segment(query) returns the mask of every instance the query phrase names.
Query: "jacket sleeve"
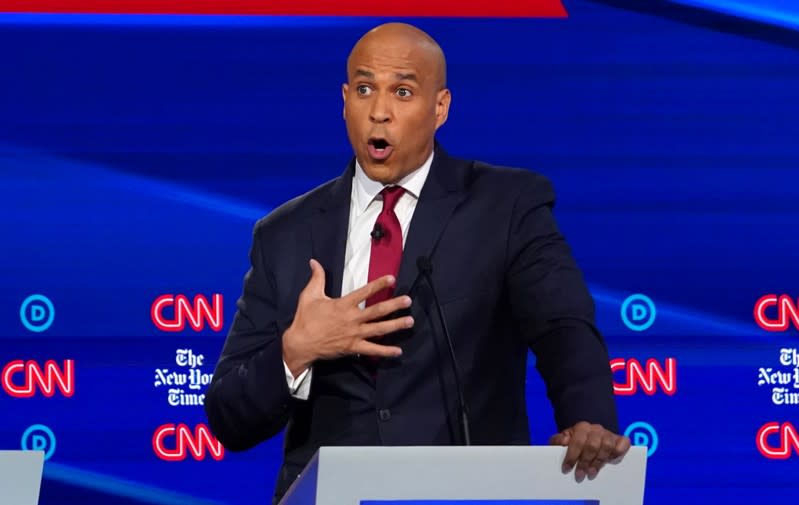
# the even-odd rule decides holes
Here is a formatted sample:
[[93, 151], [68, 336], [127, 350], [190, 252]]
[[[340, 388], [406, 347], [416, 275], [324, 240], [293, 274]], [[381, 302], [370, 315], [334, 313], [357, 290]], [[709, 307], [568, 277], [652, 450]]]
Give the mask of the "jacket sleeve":
[[292, 401], [285, 375], [282, 353], [282, 334], [291, 322], [278, 320], [277, 299], [278, 295], [274, 280], [265, 260], [264, 239], [259, 231], [263, 228], [256, 224], [250, 255], [251, 265], [244, 278], [243, 292], [237, 303], [237, 311], [227, 337], [206, 396], [204, 406], [211, 430], [226, 448], [233, 451], [248, 449], [280, 432], [287, 422], [292, 406]]
[[594, 303], [568, 245], [558, 229], [552, 213], [554, 194], [551, 184], [542, 176], [527, 173], [527, 183], [520, 185], [521, 189], [516, 199], [508, 232], [507, 282], [512, 313], [520, 331], [536, 358], [536, 366], [546, 385], [548, 397], [553, 407], [558, 430], [562, 430], [582, 421], [599, 424], [614, 432], [618, 432], [618, 422], [607, 348], [594, 323]]

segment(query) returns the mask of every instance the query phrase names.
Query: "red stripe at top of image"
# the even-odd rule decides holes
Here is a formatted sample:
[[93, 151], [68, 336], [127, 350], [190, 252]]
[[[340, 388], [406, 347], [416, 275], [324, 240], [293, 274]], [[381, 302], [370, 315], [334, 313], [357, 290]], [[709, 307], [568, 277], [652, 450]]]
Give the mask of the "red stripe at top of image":
[[270, 15], [337, 16], [389, 16], [442, 17], [567, 17], [567, 13], [560, 0], [410, 0], [375, 2], [368, 2], [353, 0], [0, 0], [0, 12], [35, 13], [129, 14], [195, 14]]

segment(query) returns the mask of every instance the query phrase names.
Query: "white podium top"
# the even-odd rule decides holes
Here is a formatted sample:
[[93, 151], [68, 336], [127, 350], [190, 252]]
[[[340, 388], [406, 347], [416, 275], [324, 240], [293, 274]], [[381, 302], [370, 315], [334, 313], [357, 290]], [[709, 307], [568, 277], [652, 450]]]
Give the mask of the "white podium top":
[[44, 460], [44, 451], [4, 451], [0, 450], [0, 504], [33, 505], [38, 504]]
[[577, 482], [573, 470], [566, 474], [560, 469], [566, 452], [566, 447], [538, 446], [500, 446], [442, 447], [426, 446], [422, 447], [323, 447], [317, 453], [283, 499], [280, 505], [360, 505], [362, 501], [467, 500], [497, 503], [517, 501], [553, 500], [598, 501], [600, 505], [643, 505], [646, 464], [646, 447], [632, 447], [622, 460], [607, 464], [595, 479]]

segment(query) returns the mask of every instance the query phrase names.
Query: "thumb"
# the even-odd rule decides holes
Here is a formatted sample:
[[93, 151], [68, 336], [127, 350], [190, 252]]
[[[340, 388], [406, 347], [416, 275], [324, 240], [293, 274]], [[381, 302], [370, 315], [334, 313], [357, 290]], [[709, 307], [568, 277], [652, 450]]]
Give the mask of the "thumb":
[[325, 290], [325, 273], [323, 268], [317, 260], [310, 259], [311, 277], [305, 289], [308, 293], [317, 296], [324, 296]]
[[565, 431], [554, 434], [550, 439], [549, 442], [550, 445], [559, 446], [568, 446], [571, 438], [569, 431]]

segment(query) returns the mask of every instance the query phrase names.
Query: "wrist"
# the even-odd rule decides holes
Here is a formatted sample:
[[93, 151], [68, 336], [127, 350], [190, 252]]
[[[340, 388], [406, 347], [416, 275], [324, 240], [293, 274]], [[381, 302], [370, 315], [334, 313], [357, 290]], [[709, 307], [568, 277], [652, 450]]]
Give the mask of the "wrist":
[[284, 362], [291, 372], [294, 377], [297, 377], [310, 367], [314, 359], [306, 354], [297, 343], [300, 341], [298, 331], [291, 325], [284, 333], [282, 337], [282, 354]]

